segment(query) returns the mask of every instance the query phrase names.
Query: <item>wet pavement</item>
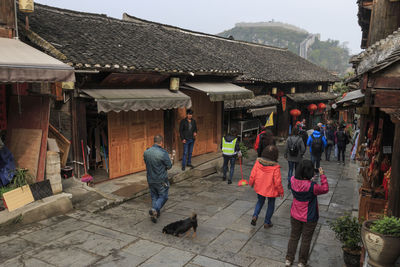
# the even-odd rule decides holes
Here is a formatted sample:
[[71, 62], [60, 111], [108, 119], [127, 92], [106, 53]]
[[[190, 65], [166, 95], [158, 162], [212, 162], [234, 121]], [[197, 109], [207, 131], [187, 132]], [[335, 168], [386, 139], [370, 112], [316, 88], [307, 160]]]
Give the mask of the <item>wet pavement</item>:
[[[0, 266], [85, 266], [89, 265], [106, 266], [283, 266], [287, 245], [290, 233], [290, 215], [291, 195], [287, 190], [287, 163], [281, 155], [282, 180], [285, 191], [284, 199], [277, 198], [275, 210], [272, 220], [274, 227], [267, 229], [262, 228], [262, 219], [265, 215], [266, 205], [264, 207], [257, 226], [251, 226], [250, 222], [257, 197], [251, 187], [237, 187], [237, 181], [241, 179], [239, 165], [236, 166], [233, 185], [229, 185], [217, 174], [199, 178], [190, 178], [181, 182], [171, 185], [169, 198], [156, 225], [149, 220], [150, 196], [147, 194], [112, 208], [96, 213], [81, 210], [22, 227], [16, 225], [0, 232]], [[329, 221], [347, 212], [357, 214], [358, 202], [358, 184], [355, 175], [356, 164], [338, 165], [335, 161], [327, 162], [322, 160], [321, 164], [327, 175], [330, 188], [329, 194], [319, 196], [320, 218], [313, 240], [310, 262], [310, 266], [343, 266], [341, 246], [328, 226]], [[193, 211], [197, 213], [199, 226], [196, 237], [176, 237], [162, 234], [161, 230], [168, 223], [188, 217]], [[252, 154], [252, 158], [244, 160], [243, 171], [247, 179], [256, 156]]]

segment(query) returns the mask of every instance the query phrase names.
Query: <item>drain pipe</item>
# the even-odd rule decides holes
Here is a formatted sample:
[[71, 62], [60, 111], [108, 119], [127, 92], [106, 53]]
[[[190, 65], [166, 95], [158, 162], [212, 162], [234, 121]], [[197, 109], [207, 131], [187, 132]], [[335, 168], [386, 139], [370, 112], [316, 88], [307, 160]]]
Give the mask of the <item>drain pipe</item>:
[[15, 35], [14, 39], [19, 39], [18, 25], [17, 10], [17, 4], [16, 0], [14, 0], [14, 9], [15, 13], [14, 11], [15, 15], [15, 31], [16, 37]]

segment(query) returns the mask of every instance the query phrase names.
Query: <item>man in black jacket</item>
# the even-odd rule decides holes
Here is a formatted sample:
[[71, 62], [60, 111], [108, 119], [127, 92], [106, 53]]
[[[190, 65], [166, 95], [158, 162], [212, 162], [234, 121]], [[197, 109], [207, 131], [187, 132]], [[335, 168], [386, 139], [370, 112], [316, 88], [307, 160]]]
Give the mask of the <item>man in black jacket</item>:
[[183, 153], [182, 166], [182, 170], [185, 170], [186, 165], [192, 168], [193, 168], [191, 161], [192, 153], [195, 139], [197, 135], [197, 128], [196, 121], [192, 118], [193, 114], [193, 111], [189, 108], [186, 112], [186, 118], [182, 120], [181, 120], [179, 129], [180, 137], [182, 141], [183, 145]]

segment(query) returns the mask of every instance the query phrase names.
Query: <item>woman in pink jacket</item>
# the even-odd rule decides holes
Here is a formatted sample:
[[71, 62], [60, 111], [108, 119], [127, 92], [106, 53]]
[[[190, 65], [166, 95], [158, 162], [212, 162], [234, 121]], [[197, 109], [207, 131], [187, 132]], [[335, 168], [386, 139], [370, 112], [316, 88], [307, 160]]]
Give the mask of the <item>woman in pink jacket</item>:
[[321, 184], [312, 181], [314, 174], [314, 168], [313, 163], [309, 160], [303, 160], [296, 170], [295, 176], [291, 177], [290, 181], [293, 198], [291, 209], [291, 233], [288, 245], [285, 266], [291, 266], [294, 260], [300, 236], [302, 239], [299, 254], [299, 262], [298, 267], [305, 267], [307, 264], [310, 246], [313, 234], [318, 222], [319, 216], [317, 197], [319, 195], [327, 193], [329, 190], [327, 179], [322, 168], [319, 169]]
[[283, 197], [284, 193], [281, 181], [281, 176], [280, 165], [277, 163], [279, 151], [275, 145], [268, 145], [262, 152], [261, 157], [257, 159], [251, 172], [249, 183], [254, 189], [258, 196], [258, 199], [251, 222], [251, 225], [255, 226], [259, 214], [265, 202], [266, 198], [268, 198], [268, 206], [264, 223], [264, 228], [272, 227], [271, 218], [273, 214], [275, 206], [275, 198], [279, 196]]

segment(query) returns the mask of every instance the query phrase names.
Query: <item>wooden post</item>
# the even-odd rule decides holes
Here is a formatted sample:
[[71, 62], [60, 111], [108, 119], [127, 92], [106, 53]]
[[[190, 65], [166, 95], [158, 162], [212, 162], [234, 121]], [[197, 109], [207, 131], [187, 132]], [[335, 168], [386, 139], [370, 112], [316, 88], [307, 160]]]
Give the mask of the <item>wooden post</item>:
[[380, 40], [385, 38], [399, 28], [400, 24], [400, 2], [392, 2], [388, 0], [373, 0], [373, 9], [371, 15], [371, 20], [369, 32], [368, 42], [368, 46], [372, 45], [376, 42]]
[[400, 121], [396, 121], [395, 126], [394, 139], [393, 143], [392, 166], [391, 178], [389, 191], [388, 212], [393, 216], [400, 217], [400, 163], [399, 165], [400, 159]]
[[72, 128], [72, 147], [73, 151], [74, 171], [75, 177], [80, 178], [81, 176], [80, 168], [80, 164], [76, 162], [81, 162], [82, 158], [80, 155], [79, 151], [80, 151], [78, 131], [77, 112], [77, 99], [73, 96], [72, 96], [71, 100], [71, 104], [72, 124], [71, 122]]

